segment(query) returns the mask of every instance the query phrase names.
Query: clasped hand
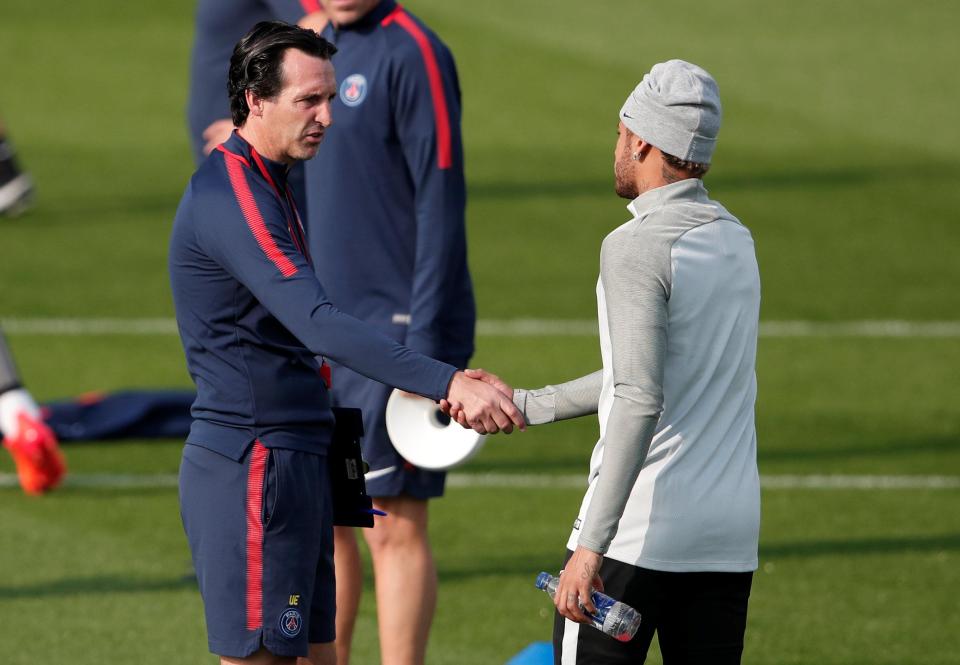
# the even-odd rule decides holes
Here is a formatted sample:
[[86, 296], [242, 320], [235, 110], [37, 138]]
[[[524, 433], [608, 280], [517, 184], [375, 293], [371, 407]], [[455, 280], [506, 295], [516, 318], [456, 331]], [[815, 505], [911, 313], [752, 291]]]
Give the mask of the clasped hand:
[[481, 434], [493, 434], [501, 431], [508, 434], [512, 432], [514, 428], [525, 429], [525, 421], [523, 416], [513, 403], [513, 389], [498, 377], [481, 369], [469, 369], [455, 373], [449, 387], [447, 397], [440, 402], [440, 409], [463, 427], [472, 429]]

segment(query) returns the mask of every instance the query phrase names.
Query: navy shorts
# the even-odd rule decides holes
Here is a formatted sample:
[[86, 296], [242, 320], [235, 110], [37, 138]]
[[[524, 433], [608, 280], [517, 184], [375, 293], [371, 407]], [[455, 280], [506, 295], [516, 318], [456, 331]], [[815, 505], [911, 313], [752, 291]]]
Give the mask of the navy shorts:
[[307, 656], [310, 643], [333, 642], [335, 635], [335, 582], [333, 565], [332, 514], [326, 456], [297, 451], [266, 448], [257, 440], [239, 463], [204, 447], [186, 444], [180, 470], [180, 498], [181, 514], [204, 604], [210, 652], [223, 656], [246, 657], [263, 647], [277, 656]]
[[446, 473], [419, 468], [406, 461], [394, 448], [387, 433], [385, 421], [385, 408], [392, 388], [367, 378], [341, 366], [335, 366], [332, 371], [332, 386], [331, 399], [333, 406], [359, 408], [363, 415], [364, 435], [361, 440], [363, 456], [371, 470], [365, 475], [366, 491], [371, 497], [391, 497], [403, 494], [422, 499], [436, 498], [444, 494]]

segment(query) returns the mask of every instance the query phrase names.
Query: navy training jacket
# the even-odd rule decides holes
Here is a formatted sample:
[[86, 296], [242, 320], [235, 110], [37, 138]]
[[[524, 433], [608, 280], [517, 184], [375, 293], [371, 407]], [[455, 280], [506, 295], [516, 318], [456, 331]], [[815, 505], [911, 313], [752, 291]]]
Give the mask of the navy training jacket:
[[448, 48], [428, 27], [392, 0], [384, 0], [358, 22], [339, 28], [329, 24], [321, 34], [339, 49], [332, 59], [340, 88], [333, 107], [333, 123], [325, 135], [323, 147], [314, 159], [306, 162], [307, 231], [315, 267], [332, 300], [346, 312], [371, 323], [391, 337], [424, 354], [455, 364], [464, 364], [474, 351], [475, 305], [467, 258], [465, 223], [466, 195], [460, 125], [461, 111], [459, 84], [454, 60]]
[[286, 166], [263, 158], [236, 132], [204, 161], [188, 184], [175, 216], [168, 261], [177, 320], [189, 372], [198, 390], [191, 412], [194, 419], [187, 441], [239, 460], [255, 439], [267, 447], [288, 448], [323, 454], [329, 444], [333, 420], [327, 389], [314, 356], [326, 357], [373, 379], [436, 399], [444, 397], [455, 368], [410, 350], [333, 306], [309, 261], [303, 232], [286, 180]]

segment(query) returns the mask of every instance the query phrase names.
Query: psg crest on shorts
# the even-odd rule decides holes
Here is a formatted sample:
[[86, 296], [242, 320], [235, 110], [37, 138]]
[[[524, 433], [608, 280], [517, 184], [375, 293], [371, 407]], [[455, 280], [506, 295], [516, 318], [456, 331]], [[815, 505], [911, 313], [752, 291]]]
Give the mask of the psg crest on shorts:
[[298, 610], [290, 608], [283, 612], [279, 621], [279, 628], [284, 635], [289, 638], [294, 638], [301, 632], [303, 620], [302, 616]]
[[362, 103], [366, 95], [368, 86], [367, 81], [362, 74], [352, 74], [343, 80], [339, 92], [341, 100], [348, 106], [355, 107]]

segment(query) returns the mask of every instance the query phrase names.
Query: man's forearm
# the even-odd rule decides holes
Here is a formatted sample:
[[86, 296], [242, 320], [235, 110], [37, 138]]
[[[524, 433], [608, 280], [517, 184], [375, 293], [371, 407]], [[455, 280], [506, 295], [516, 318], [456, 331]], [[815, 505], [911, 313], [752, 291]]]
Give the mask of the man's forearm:
[[538, 425], [597, 413], [602, 383], [602, 369], [593, 373], [558, 385], [550, 385], [535, 390], [515, 389], [513, 398], [515, 405], [522, 411], [527, 424]]
[[608, 420], [604, 437], [603, 457], [597, 480], [597, 486], [583, 522], [578, 544], [588, 549], [602, 554], [606, 552], [617, 531], [621, 516], [647, 456], [659, 417], [658, 413], [639, 403], [620, 397], [616, 397]]

